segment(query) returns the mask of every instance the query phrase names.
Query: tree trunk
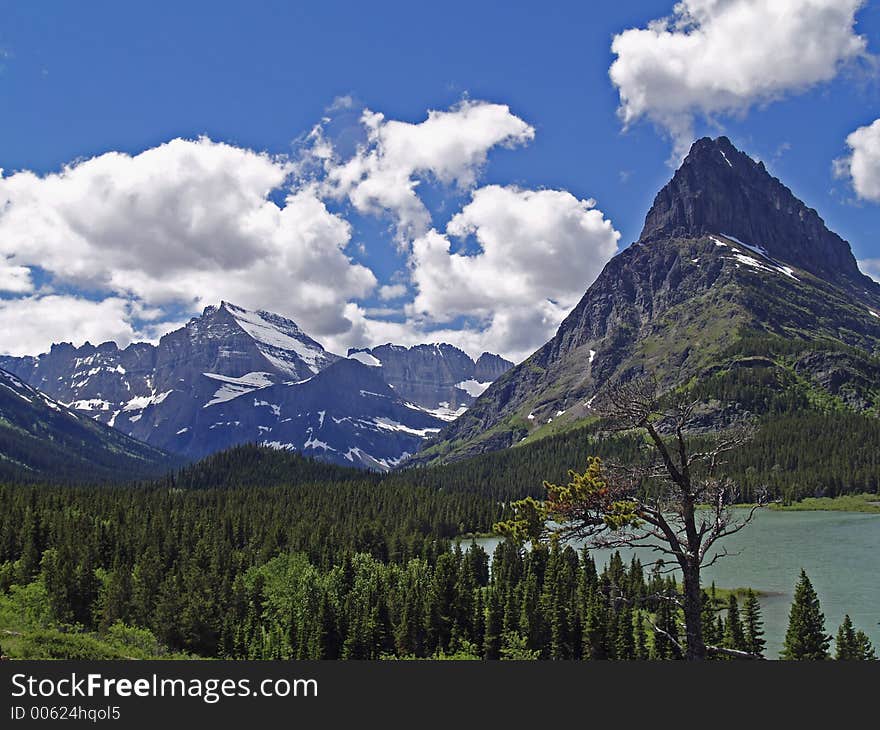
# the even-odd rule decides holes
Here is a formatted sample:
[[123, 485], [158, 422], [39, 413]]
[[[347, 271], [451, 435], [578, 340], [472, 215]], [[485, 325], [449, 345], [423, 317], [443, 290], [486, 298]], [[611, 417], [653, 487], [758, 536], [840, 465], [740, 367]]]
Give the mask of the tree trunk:
[[702, 595], [700, 583], [700, 567], [695, 558], [690, 558], [683, 567], [683, 607], [685, 620], [686, 642], [686, 659], [690, 661], [698, 661], [707, 659], [706, 647], [704, 643], [702, 627]]

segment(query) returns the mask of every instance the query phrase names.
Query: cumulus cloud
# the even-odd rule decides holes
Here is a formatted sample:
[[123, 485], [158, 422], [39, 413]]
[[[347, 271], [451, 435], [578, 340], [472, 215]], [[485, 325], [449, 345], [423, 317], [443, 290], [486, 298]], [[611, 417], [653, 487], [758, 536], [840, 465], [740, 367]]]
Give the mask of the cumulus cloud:
[[[411, 317], [427, 322], [444, 324], [463, 316], [483, 323], [478, 329], [481, 347], [521, 357], [547, 340], [615, 252], [620, 235], [591, 200], [581, 200], [563, 190], [529, 190], [491, 185], [475, 190], [470, 202], [450, 220], [443, 234], [433, 229], [413, 242], [410, 268], [417, 295], [406, 308]], [[479, 251], [456, 250], [453, 241], [465, 241], [472, 236]]]
[[125, 346], [136, 338], [136, 334], [130, 322], [131, 315], [129, 302], [121, 298], [110, 297], [100, 301], [91, 301], [77, 296], [57, 295], [45, 295], [4, 300], [0, 298], [0, 332], [5, 333], [0, 342], [0, 352], [18, 356], [46, 352], [53, 343], [71, 341], [80, 344], [86, 341], [96, 344], [110, 340], [116, 341], [120, 346]]
[[850, 180], [858, 198], [880, 203], [880, 119], [876, 119], [872, 124], [858, 128], [847, 136], [846, 142], [851, 154], [834, 161], [834, 172], [837, 177]]
[[645, 117], [666, 130], [675, 141], [677, 153], [684, 153], [693, 136], [693, 119], [696, 114], [743, 113], [752, 106], [833, 79], [844, 64], [866, 54], [866, 38], [855, 33], [855, 16], [865, 0], [682, 0], [673, 7], [672, 16], [650, 22], [645, 28], [629, 29], [613, 37], [612, 51], [617, 57], [610, 69], [610, 77], [620, 93], [619, 115], [626, 126]]
[[[480, 174], [493, 147], [526, 144], [535, 130], [502, 104], [465, 101], [445, 111], [432, 111], [419, 124], [390, 120], [375, 112], [351, 113], [357, 129], [366, 128], [366, 141], [343, 160], [344, 145], [324, 137], [333, 120], [322, 121], [307, 137], [308, 155], [295, 161], [206, 139], [176, 139], [134, 155], [109, 152], [43, 175], [25, 171], [0, 176], [0, 351], [35, 354], [57, 341], [154, 340], [177, 325], [177, 320], [221, 299], [290, 316], [333, 351], [392, 342], [407, 345], [437, 341], [451, 342], [475, 356], [487, 350], [520, 360], [546, 341], [616, 250], [619, 235], [592, 200], [581, 200], [563, 190], [531, 190], [493, 185], [477, 188]], [[397, 231], [401, 269], [382, 287], [371, 270], [349, 257], [353, 228], [334, 205], [366, 215], [390, 216]], [[444, 228], [436, 229], [418, 188], [427, 181], [471, 196]], [[348, 114], [354, 101], [339, 99], [333, 107]]]
[[393, 284], [391, 285], [384, 285], [380, 287], [378, 293], [380, 298], [384, 301], [389, 301], [402, 298], [407, 294], [407, 287], [402, 284]]
[[530, 141], [534, 136], [534, 129], [510, 111], [509, 106], [478, 101], [464, 101], [448, 111], [430, 111], [425, 121], [414, 123], [386, 119], [383, 114], [366, 110], [360, 118], [367, 132], [367, 142], [359, 147], [355, 155], [343, 162], [329, 157], [327, 142], [316, 128], [312, 135], [317, 155], [325, 162], [325, 191], [337, 198], [348, 198], [357, 211], [366, 214], [390, 214], [396, 222], [399, 242], [403, 242], [424, 233], [430, 226], [432, 216], [416, 192], [421, 180], [430, 179], [465, 190], [473, 187], [491, 149], [499, 145], [510, 147]]
[[880, 283], [880, 258], [874, 258], [870, 259], [859, 260], [858, 265], [861, 271]]
[[[133, 156], [112, 152], [66, 166], [59, 172], [41, 176], [25, 170], [0, 178], [0, 255], [7, 262], [0, 273], [6, 291], [26, 292], [28, 279], [20, 269], [39, 266], [55, 285], [121, 297], [155, 307], [179, 302], [194, 309], [226, 298], [246, 306], [259, 306], [292, 316], [317, 336], [342, 332], [352, 326], [342, 313], [348, 300], [367, 295], [377, 283], [370, 269], [353, 262], [344, 251], [351, 238], [351, 224], [329, 211], [312, 186], [290, 191], [279, 206], [270, 195], [283, 186], [291, 170], [285, 160], [203, 138], [197, 140], [176, 139]], [[15, 343], [22, 335], [16, 330], [4, 330], [4, 339]]]
[[0, 259], [0, 293], [17, 294], [26, 293], [33, 290], [33, 282], [31, 276], [31, 272], [29, 268], [12, 264], [9, 259], [6, 260]]

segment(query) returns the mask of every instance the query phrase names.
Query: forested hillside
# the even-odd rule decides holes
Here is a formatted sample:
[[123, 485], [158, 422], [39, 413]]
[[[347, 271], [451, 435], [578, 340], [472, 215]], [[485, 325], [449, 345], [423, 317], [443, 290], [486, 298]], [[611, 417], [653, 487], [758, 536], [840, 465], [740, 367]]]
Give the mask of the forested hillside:
[[[760, 419], [754, 439], [738, 451], [729, 455], [724, 471], [738, 485], [740, 501], [752, 501], [759, 491], [788, 502], [808, 497], [877, 492], [880, 487], [880, 421], [877, 417], [833, 409], [792, 412], [783, 411]], [[583, 469], [589, 456], [595, 455], [628, 463], [638, 459], [642, 441], [626, 435], [602, 436], [600, 424], [595, 423], [534, 442], [439, 467], [414, 468], [388, 476], [387, 481], [400, 485], [411, 484], [445, 489], [471, 491], [496, 500], [507, 500], [530, 496], [542, 496], [542, 481], [564, 482], [569, 468]]]
[[510, 542], [498, 547], [490, 575], [488, 556], [480, 547], [454, 548], [449, 539], [465, 530], [485, 529], [502, 514], [497, 505], [476, 495], [362, 482], [337, 482], [293, 487], [224, 489], [0, 487], [0, 508], [7, 517], [0, 527], [0, 620], [15, 626], [0, 641], [18, 656], [35, 658], [157, 656], [179, 653], [242, 659], [370, 659], [396, 657], [611, 659], [677, 658], [676, 646], [650, 628], [649, 618], [670, 634], [677, 635], [671, 603], [659, 597], [676, 592], [675, 582], [656, 573], [646, 576], [637, 560], [627, 567], [616, 557], [600, 576], [590, 555], [556, 547], [524, 552]]

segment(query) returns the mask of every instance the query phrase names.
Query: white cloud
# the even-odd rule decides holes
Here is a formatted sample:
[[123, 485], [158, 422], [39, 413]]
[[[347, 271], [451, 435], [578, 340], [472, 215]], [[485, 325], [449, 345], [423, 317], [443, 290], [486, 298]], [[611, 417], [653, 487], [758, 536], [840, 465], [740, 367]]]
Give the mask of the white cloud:
[[834, 161], [834, 172], [837, 177], [850, 179], [857, 196], [862, 199], [880, 203], [880, 119], [876, 119], [872, 124], [858, 128], [847, 136], [846, 143], [851, 151], [849, 155]]
[[[545, 299], [558, 302], [563, 308], [573, 306], [607, 261], [616, 252], [619, 235], [592, 200], [579, 200], [569, 192], [558, 190], [529, 190], [491, 185], [476, 190], [470, 202], [450, 220], [444, 236], [433, 230], [413, 243], [412, 273], [418, 292], [411, 311], [438, 321], [447, 321], [459, 315], [492, 315], [501, 306], [532, 306]], [[450, 238], [464, 239], [472, 234], [480, 250], [475, 254], [453, 252]]]
[[[14, 256], [14, 267], [42, 267], [56, 284], [117, 296], [152, 307], [181, 302], [193, 310], [224, 298], [247, 306], [258, 306], [292, 316], [307, 330], [319, 336], [342, 332], [352, 326], [342, 313], [349, 299], [367, 295], [377, 283], [370, 269], [351, 261], [344, 251], [352, 236], [349, 222], [329, 212], [312, 186], [289, 192], [280, 206], [269, 195], [284, 185], [291, 167], [284, 160], [202, 138], [196, 141], [176, 139], [133, 156], [112, 152], [66, 166], [60, 172], [41, 176], [25, 170], [0, 178], [0, 257]], [[0, 345], [17, 348], [21, 332], [3, 329]], [[0, 273], [4, 281], [19, 283], [18, 292], [26, 291], [21, 273]]]
[[[593, 203], [560, 190], [529, 190], [493, 185], [473, 190], [491, 148], [528, 142], [535, 131], [503, 105], [466, 101], [447, 111], [433, 111], [417, 125], [366, 112], [368, 142], [348, 161], [323, 136], [324, 122], [308, 136], [311, 157], [297, 162], [205, 139], [176, 139], [133, 156], [112, 152], [70, 164], [54, 174], [39, 175], [26, 171], [0, 176], [0, 321], [0, 350], [20, 354], [44, 351], [53, 341], [154, 340], [177, 324], [169, 321], [225, 300], [290, 316], [333, 351], [392, 342], [408, 345], [442, 340], [457, 345], [475, 356], [487, 350], [520, 360], [547, 340], [616, 250], [619, 235]], [[350, 259], [352, 225], [324, 204], [327, 197], [349, 200], [358, 213], [393, 216], [408, 265], [380, 288], [371, 269]], [[426, 180], [472, 193], [471, 198], [442, 231], [435, 230], [417, 187]], [[362, 300], [375, 292], [385, 307]], [[30, 277], [39, 266], [39, 291]]]
[[834, 78], [843, 64], [866, 54], [866, 39], [854, 31], [856, 13], [864, 4], [864, 0], [683, 0], [675, 4], [672, 16], [650, 22], [646, 28], [626, 30], [613, 38], [612, 51], [616, 56], [609, 73], [620, 94], [619, 114], [625, 125], [646, 117], [667, 131], [674, 138], [677, 153], [683, 153], [693, 137], [692, 125], [695, 114], [743, 113], [756, 103], [766, 102]]
[[880, 283], [880, 258], [869, 259], [860, 260], [857, 262], [861, 271]]
[[326, 111], [332, 112], [342, 110], [351, 109], [355, 106], [355, 101], [353, 96], [349, 94], [345, 95], [336, 96]]
[[4, 259], [0, 258], [0, 293], [15, 294], [19, 294], [31, 292], [34, 288], [31, 276], [31, 272], [29, 268], [11, 263], [11, 259]]
[[534, 129], [510, 111], [509, 106], [476, 101], [464, 101], [447, 111], [429, 111], [427, 119], [417, 124], [388, 119], [382, 114], [366, 110], [361, 118], [367, 132], [367, 143], [348, 161], [327, 160], [327, 140], [313, 132], [316, 153], [326, 164], [325, 190], [337, 198], [347, 197], [359, 212], [372, 215], [390, 213], [395, 220], [400, 242], [422, 234], [430, 227], [431, 215], [416, 192], [421, 180], [430, 179], [466, 190], [473, 187], [491, 149], [499, 145], [510, 147], [530, 141], [534, 135]]
[[88, 340], [94, 344], [112, 340], [123, 347], [135, 339], [136, 335], [129, 320], [131, 315], [128, 302], [118, 297], [112, 297], [97, 302], [74, 296], [48, 295], [4, 300], [0, 298], [0, 332], [5, 333], [0, 342], [0, 352], [17, 356], [47, 352], [51, 344], [64, 341], [80, 344]]
[[[476, 189], [470, 202], [450, 220], [444, 235], [433, 229], [413, 242], [410, 269], [417, 295], [406, 308], [411, 320], [425, 327], [450, 323], [462, 316], [474, 323], [460, 331], [446, 330], [444, 336], [455, 344], [466, 344], [467, 351], [489, 350], [520, 359], [550, 338], [566, 314], [571, 310], [616, 250], [619, 234], [591, 200], [579, 200], [565, 190], [528, 190], [494, 185]], [[464, 240], [472, 236], [479, 249], [475, 254], [453, 249], [453, 239]]]
[[402, 284], [394, 284], [392, 285], [384, 285], [380, 287], [378, 293], [381, 300], [388, 301], [398, 299], [404, 297], [407, 293], [407, 287]]
[[350, 347], [364, 347], [387, 343], [409, 346], [427, 343], [444, 342], [459, 347], [475, 359], [484, 352], [499, 354], [515, 362], [520, 362], [551, 338], [561, 321], [570, 310], [543, 299], [534, 306], [499, 309], [495, 316], [486, 322], [478, 322], [460, 326], [439, 327], [425, 320], [409, 319], [403, 322], [372, 319], [380, 314], [351, 303], [345, 315], [356, 324], [347, 334], [331, 339], [327, 343], [334, 352], [345, 352]]

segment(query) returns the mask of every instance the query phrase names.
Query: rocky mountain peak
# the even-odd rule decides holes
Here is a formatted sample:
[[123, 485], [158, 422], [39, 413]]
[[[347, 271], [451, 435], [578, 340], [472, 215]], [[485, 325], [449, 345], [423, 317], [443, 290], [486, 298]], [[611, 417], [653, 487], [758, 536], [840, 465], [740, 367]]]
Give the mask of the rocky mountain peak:
[[697, 140], [669, 183], [658, 193], [648, 214], [639, 241], [645, 243], [672, 238], [693, 238], [709, 234], [728, 235], [768, 251], [771, 256], [826, 279], [863, 284], [866, 278], [860, 273], [848, 243], [827, 228], [818, 213], [795, 197], [791, 190], [768, 172], [762, 162], [757, 162], [736, 148], [726, 136], [713, 139], [707, 137]]
[[509, 369], [513, 364], [496, 355], [485, 353], [476, 362], [464, 351], [448, 343], [432, 343], [406, 347], [389, 343], [375, 348], [349, 350], [348, 357], [375, 368], [399, 396], [445, 419], [455, 418], [487, 388], [491, 382]]
[[480, 382], [489, 382], [493, 381], [502, 375], [513, 366], [513, 363], [496, 354], [485, 352], [479, 356], [475, 363], [474, 379]]

